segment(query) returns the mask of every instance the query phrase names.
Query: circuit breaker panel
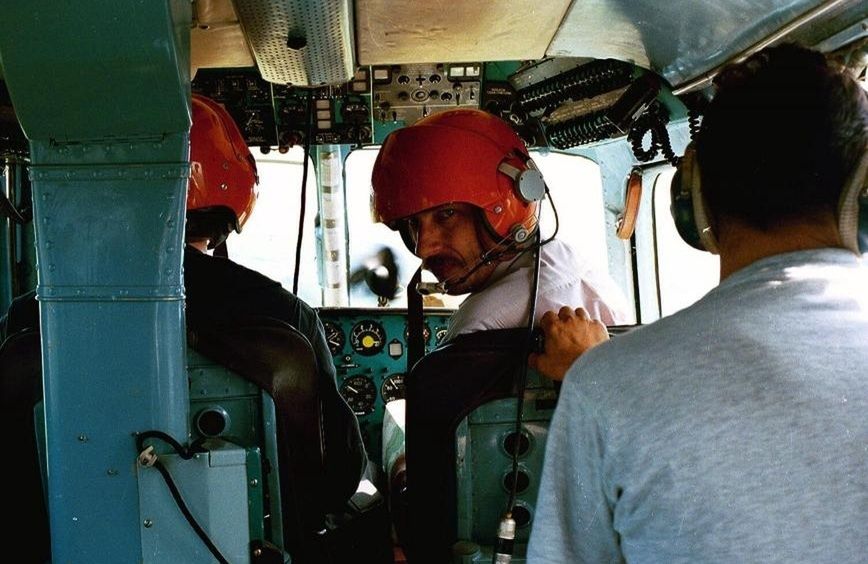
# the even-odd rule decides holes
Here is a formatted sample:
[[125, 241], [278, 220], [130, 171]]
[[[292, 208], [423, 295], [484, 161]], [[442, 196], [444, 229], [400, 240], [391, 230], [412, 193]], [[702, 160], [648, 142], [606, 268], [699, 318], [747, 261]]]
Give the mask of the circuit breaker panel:
[[[551, 147], [563, 150], [627, 135], [640, 161], [650, 160], [660, 150], [670, 159], [664, 124], [686, 116], [686, 109], [657, 75], [619, 60], [545, 59], [540, 61], [510, 62], [427, 63], [358, 67], [351, 81], [342, 84], [307, 87], [266, 82], [255, 68], [228, 70], [199, 70], [191, 89], [224, 104], [237, 123], [250, 146], [258, 146], [264, 153], [274, 149], [284, 152], [295, 145], [379, 145], [391, 131], [414, 124], [426, 116], [456, 108], [479, 108], [506, 120], [529, 147]], [[643, 139], [651, 132], [650, 148], [643, 149]]]

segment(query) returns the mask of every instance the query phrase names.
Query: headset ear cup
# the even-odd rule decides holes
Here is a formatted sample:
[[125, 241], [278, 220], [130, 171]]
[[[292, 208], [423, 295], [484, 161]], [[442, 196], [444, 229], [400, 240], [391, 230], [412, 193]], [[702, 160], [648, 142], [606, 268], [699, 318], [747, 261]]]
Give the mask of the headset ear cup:
[[858, 231], [857, 237], [859, 252], [860, 254], [864, 254], [868, 253], [868, 191], [867, 189], [860, 200], [859, 212]]
[[671, 183], [671, 211], [678, 233], [684, 241], [694, 248], [718, 254], [718, 248], [717, 241], [712, 229], [708, 212], [702, 193], [699, 170], [695, 158], [695, 150], [692, 143], [687, 147]]
[[702, 189], [702, 184], [700, 178], [699, 169], [694, 158], [692, 162], [691, 184], [692, 192], [693, 212], [696, 228], [703, 249], [713, 254], [719, 254], [718, 243], [711, 224], [711, 217], [706, 204]]
[[531, 158], [525, 157], [527, 168], [522, 170], [510, 164], [504, 160], [498, 167], [498, 171], [508, 176], [512, 179], [515, 192], [517, 197], [525, 203], [530, 203], [542, 200], [545, 195], [546, 186], [542, 175]]
[[544, 178], [532, 159], [529, 156], [526, 161], [528, 168], [520, 173], [516, 180], [516, 190], [518, 195], [524, 202], [528, 203], [540, 201], [545, 197], [546, 189]]
[[838, 206], [837, 215], [838, 229], [843, 245], [854, 252], [861, 254], [868, 252], [868, 147], [866, 147], [861, 159], [851, 174], [842, 190]]
[[684, 157], [677, 168], [670, 187], [671, 201], [670, 209], [678, 234], [690, 246], [698, 250], [704, 250], [695, 222], [691, 188], [684, 178]]

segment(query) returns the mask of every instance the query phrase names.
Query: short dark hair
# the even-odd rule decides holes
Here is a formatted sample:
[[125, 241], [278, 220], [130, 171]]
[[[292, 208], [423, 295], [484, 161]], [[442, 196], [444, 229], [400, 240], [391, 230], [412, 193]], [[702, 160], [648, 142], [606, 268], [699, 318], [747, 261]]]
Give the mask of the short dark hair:
[[827, 209], [835, 213], [843, 185], [858, 164], [868, 144], [868, 100], [865, 92], [846, 72], [830, 63], [823, 54], [791, 43], [761, 50], [741, 63], [728, 66], [715, 81], [718, 89], [705, 114], [696, 143], [703, 189], [713, 215], [737, 218], [759, 229], [767, 229], [779, 220], [808, 216]]

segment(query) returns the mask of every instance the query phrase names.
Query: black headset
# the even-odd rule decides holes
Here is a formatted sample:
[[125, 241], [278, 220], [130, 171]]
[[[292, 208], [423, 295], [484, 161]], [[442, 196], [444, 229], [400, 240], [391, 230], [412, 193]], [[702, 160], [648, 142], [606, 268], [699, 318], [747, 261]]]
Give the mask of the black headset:
[[[683, 240], [693, 248], [718, 254], [718, 243], [712, 227], [711, 218], [702, 190], [699, 167], [696, 158], [694, 141], [687, 146], [680, 161], [670, 187], [671, 195], [671, 211], [677, 231]], [[837, 211], [837, 222], [840, 235], [845, 247], [860, 254], [868, 253], [868, 146], [842, 191]]]
[[694, 141], [687, 146], [684, 155], [680, 161], [670, 187], [671, 195], [671, 205], [670, 210], [674, 220], [677, 231], [683, 240], [695, 249], [708, 251], [714, 254], [718, 254], [718, 247], [717, 240], [712, 228], [708, 209], [702, 193], [699, 168], [696, 158]]

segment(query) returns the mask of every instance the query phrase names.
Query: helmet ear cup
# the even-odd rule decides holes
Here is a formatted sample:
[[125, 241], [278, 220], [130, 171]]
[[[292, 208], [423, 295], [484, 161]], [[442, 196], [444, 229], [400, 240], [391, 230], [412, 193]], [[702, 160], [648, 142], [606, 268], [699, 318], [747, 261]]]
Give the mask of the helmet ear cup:
[[[498, 166], [498, 171], [510, 177], [513, 183], [513, 189], [517, 199], [526, 204], [531, 204], [541, 201], [545, 196], [547, 188], [543, 176], [532, 159], [528, 156], [518, 152], [514, 152], [507, 155]], [[536, 221], [525, 221], [510, 226], [509, 238], [517, 244], [521, 245], [529, 240], [536, 228]], [[527, 167], [522, 170], [510, 164], [507, 159], [516, 158], [522, 159]]]
[[[511, 153], [498, 165], [498, 171], [512, 178], [514, 190], [517, 197], [525, 203], [530, 203], [542, 200], [545, 195], [546, 185], [541, 173], [531, 158], [521, 154]], [[522, 170], [508, 163], [506, 159], [517, 156], [525, 160], [526, 168]]]
[[837, 219], [840, 236], [845, 247], [859, 254], [868, 253], [868, 147], [866, 147], [861, 159], [851, 174], [842, 190], [839, 202]]
[[694, 248], [718, 254], [718, 247], [717, 240], [712, 228], [706, 203], [703, 197], [699, 170], [695, 155], [695, 148], [691, 142], [687, 147], [674, 176], [670, 187], [671, 201], [670, 210], [677, 230], [682, 239], [689, 245]]

